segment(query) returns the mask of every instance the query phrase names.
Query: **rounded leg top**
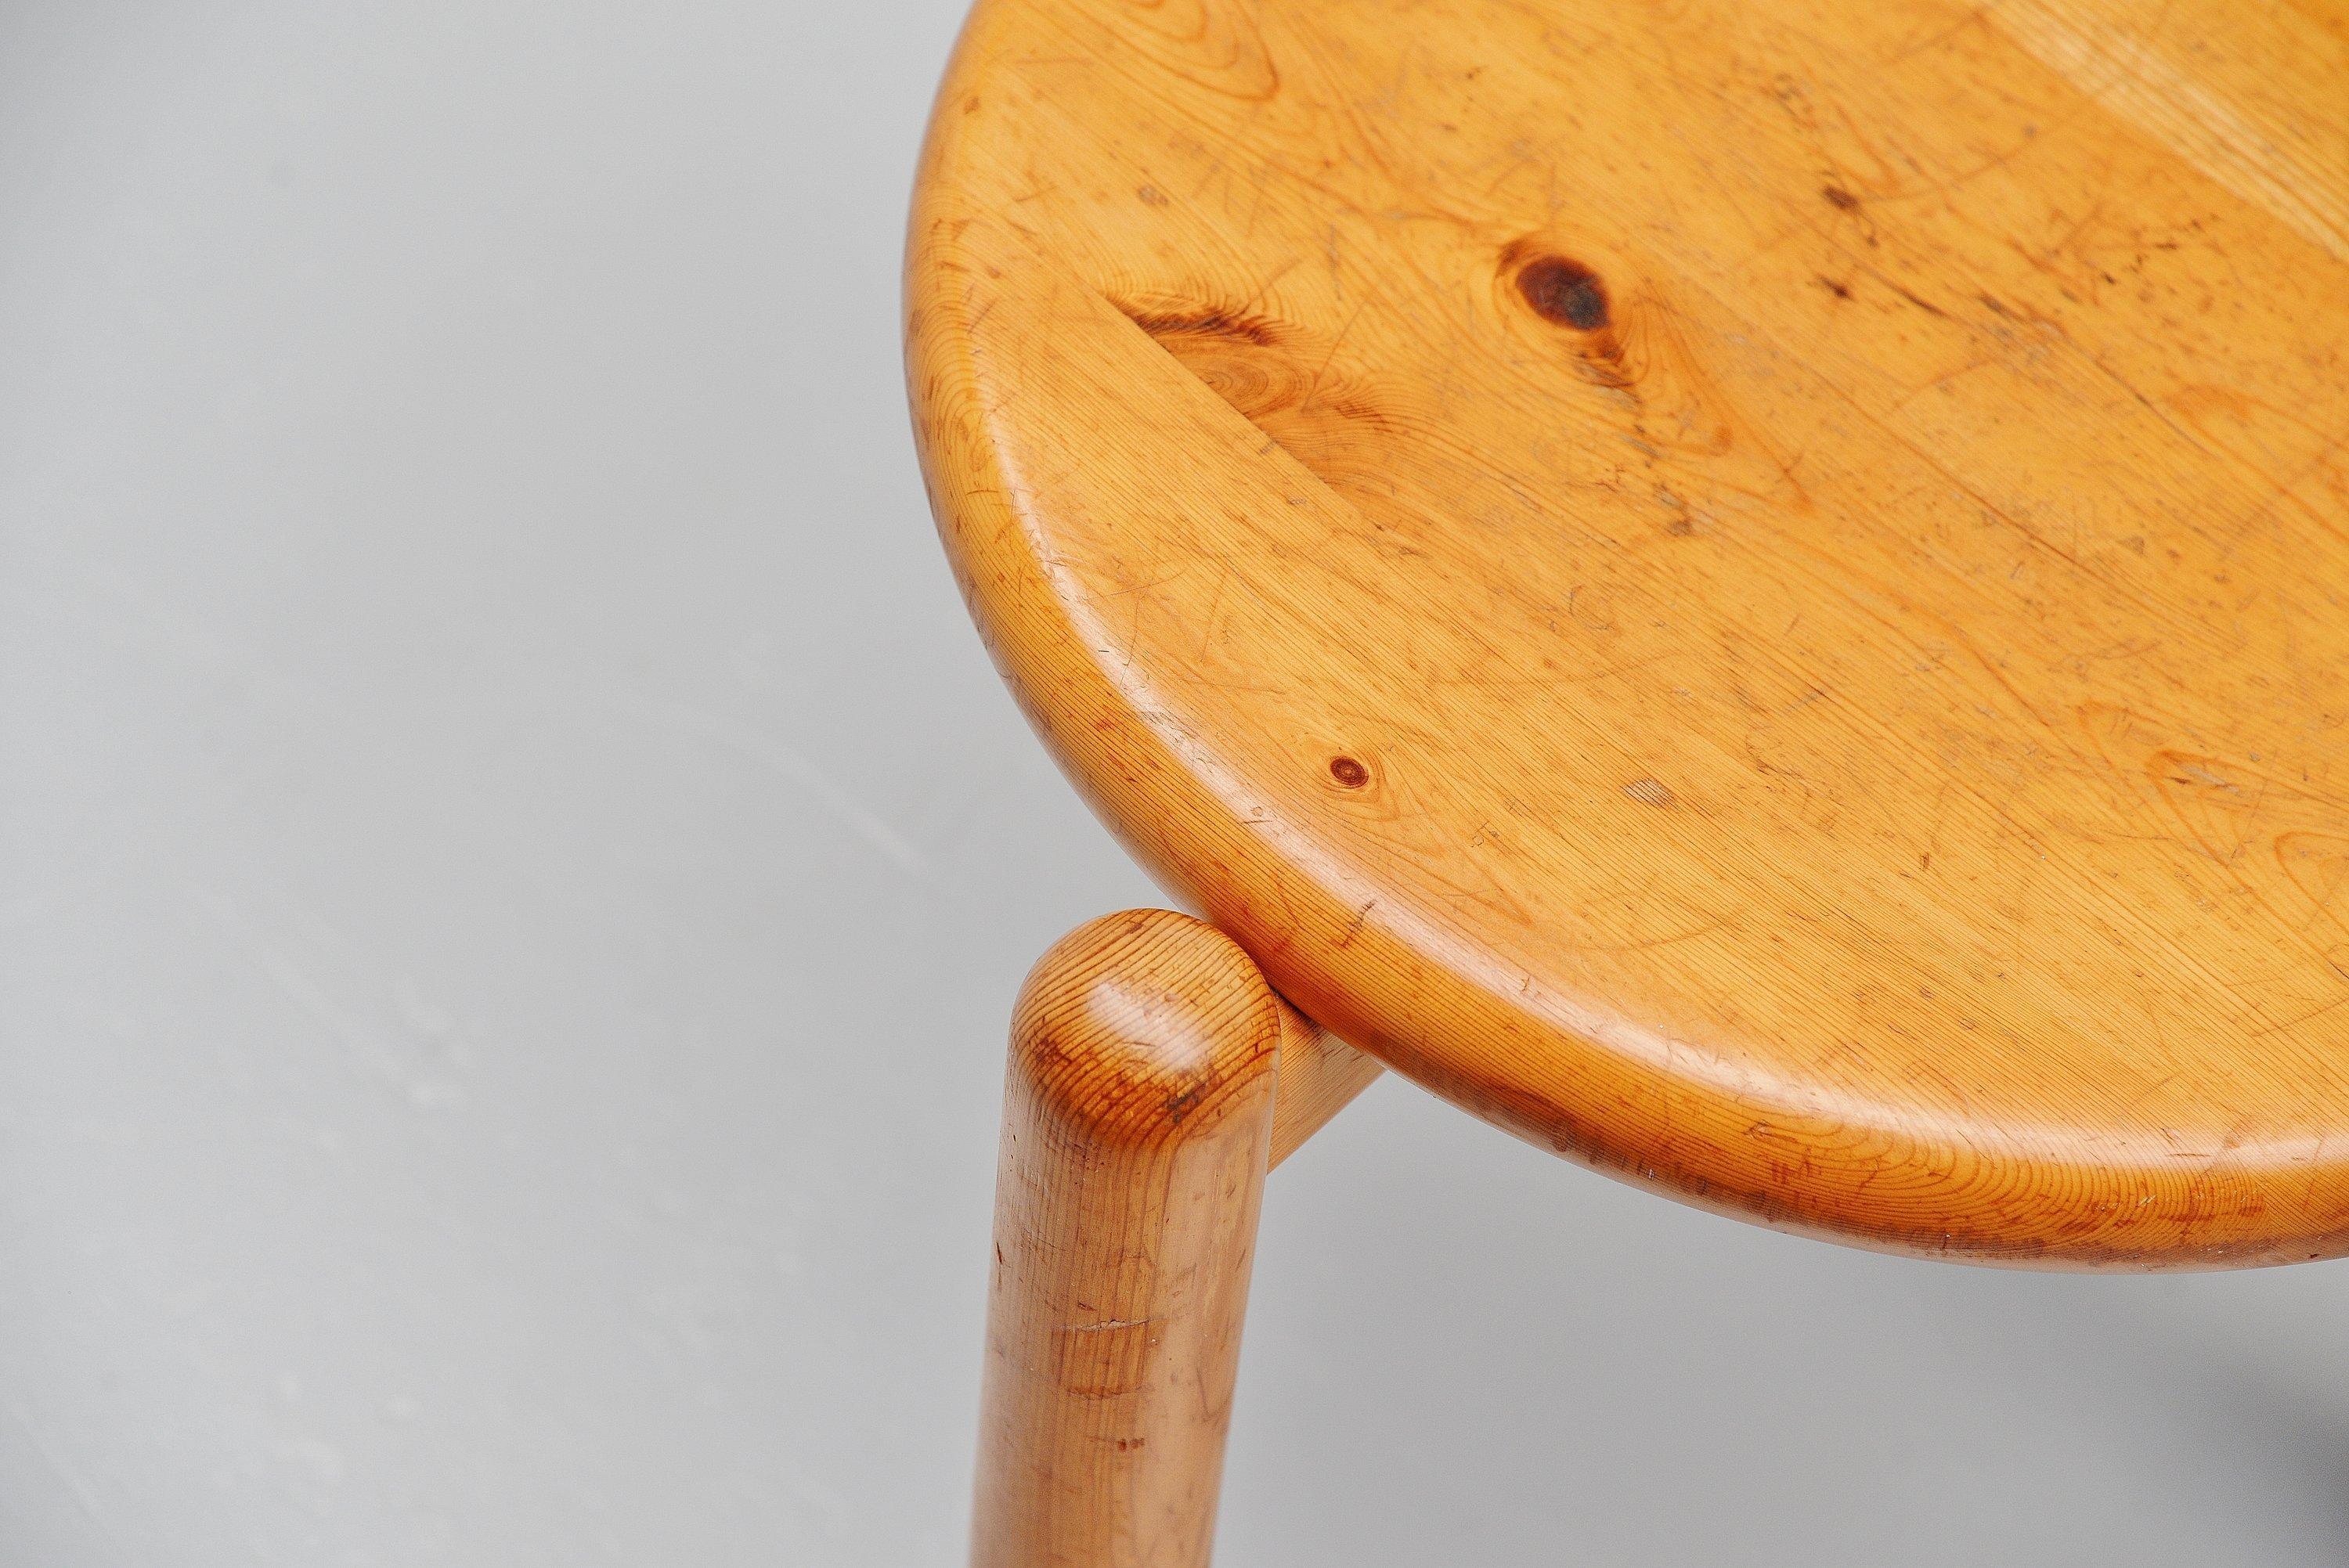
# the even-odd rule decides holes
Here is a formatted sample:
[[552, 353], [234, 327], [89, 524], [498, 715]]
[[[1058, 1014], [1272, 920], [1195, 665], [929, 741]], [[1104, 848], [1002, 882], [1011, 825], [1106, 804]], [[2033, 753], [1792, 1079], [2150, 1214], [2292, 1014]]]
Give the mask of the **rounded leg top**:
[[1289, 1015], [1238, 947], [1208, 926], [1167, 911], [1139, 911], [1092, 922], [1055, 945], [1030, 974], [1015, 1012], [999, 1169], [973, 1560], [979, 1568], [1206, 1568], [1262, 1185], [1270, 1153], [1277, 1072]]
[[1045, 953], [1024, 984], [1013, 1017], [1011, 1070], [1037, 1097], [1039, 1108], [1104, 1147], [1130, 1148], [1209, 1136], [1234, 1115], [1256, 1115], [1271, 1088], [1286, 1011], [1247, 954], [1213, 926], [1165, 910], [1136, 910], [1096, 919], [1076, 929]]

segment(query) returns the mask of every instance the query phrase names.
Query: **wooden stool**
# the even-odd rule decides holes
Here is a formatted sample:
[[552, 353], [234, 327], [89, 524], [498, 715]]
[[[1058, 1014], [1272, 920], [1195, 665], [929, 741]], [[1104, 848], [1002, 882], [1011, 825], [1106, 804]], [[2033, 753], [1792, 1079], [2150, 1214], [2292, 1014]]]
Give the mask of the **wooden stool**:
[[1097, 921], [1045, 955], [1015, 1016], [997, 1225], [975, 1560], [997, 1566], [1205, 1563], [1262, 1175], [1385, 1065], [1507, 1130], [1656, 1191], [1782, 1228], [1955, 1261], [2142, 1270], [2289, 1263], [2349, 1249], [2349, 5], [2188, 0], [979, 0], [936, 104], [910, 226], [907, 333], [912, 399], [935, 511], [963, 588], [1007, 680], [1097, 812], [1205, 923], [1157, 911]]

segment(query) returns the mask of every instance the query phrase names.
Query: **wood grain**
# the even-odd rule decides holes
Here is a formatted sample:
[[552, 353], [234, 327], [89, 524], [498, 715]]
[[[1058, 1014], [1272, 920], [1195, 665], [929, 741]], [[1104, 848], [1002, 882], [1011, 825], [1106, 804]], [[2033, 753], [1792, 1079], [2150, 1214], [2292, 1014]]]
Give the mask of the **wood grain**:
[[1146, 909], [1095, 920], [1055, 944], [1029, 976], [1014, 1015], [999, 1169], [974, 1546], [978, 1568], [1203, 1568], [1207, 1561], [1263, 1181], [1274, 1152], [1293, 1150], [1378, 1071], [1299, 1019], [1230, 940], [1188, 916]]
[[1305, 1012], [1423, 1084], [1516, 1132], [1641, 1184], [1765, 1222], [1932, 1255], [2054, 1266], [2172, 1267], [2281, 1262], [2349, 1251], [2349, 20], [2339, 0], [2244, 9], [2215, 0], [980, 0], [940, 95], [920, 176], [907, 260], [910, 388], [935, 510], [971, 606], [1014, 690], [1097, 810], [1161, 878], [1233, 935]]
[[1381, 1075], [1382, 1065], [1375, 1058], [1356, 1051], [1277, 998], [1282, 1026], [1276, 1099], [1268, 1164], [1277, 1168]]

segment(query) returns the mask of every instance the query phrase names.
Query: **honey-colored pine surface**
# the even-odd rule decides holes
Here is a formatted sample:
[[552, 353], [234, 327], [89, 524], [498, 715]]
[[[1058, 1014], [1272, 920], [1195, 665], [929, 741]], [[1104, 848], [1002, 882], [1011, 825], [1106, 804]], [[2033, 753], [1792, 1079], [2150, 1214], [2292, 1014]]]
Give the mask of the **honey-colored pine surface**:
[[1023, 988], [1013, 1023], [999, 1179], [973, 1546], [976, 1568], [1204, 1568], [1208, 1561], [1264, 1174], [1376, 1075], [1344, 1045], [1324, 1038], [1275, 995], [1246, 954], [1215, 929], [1174, 912], [1143, 909], [1089, 922], [1045, 954]]
[[992, 650], [1037, 724], [1104, 819], [1315, 1018], [1440, 1094], [1530, 1139], [1688, 1201], [1865, 1243], [1983, 1261], [2131, 1268], [2281, 1262], [2349, 1251], [2349, 5], [2191, 0], [979, 0], [937, 104], [909, 233], [908, 345], [916, 422], [942, 532]]

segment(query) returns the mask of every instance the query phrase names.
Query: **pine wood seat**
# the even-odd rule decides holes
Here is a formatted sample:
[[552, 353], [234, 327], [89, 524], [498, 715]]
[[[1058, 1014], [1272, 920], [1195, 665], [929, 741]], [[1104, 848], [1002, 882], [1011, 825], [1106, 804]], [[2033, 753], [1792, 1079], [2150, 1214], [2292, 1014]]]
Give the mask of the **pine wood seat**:
[[1007, 679], [1103, 820], [1308, 1016], [1436, 1093], [1529, 1140], [1687, 1201], [1875, 1247], [2040, 1266], [2171, 1267], [2283, 1263], [2349, 1251], [2349, 9], [2338, 1], [1911, 0], [980, 0], [936, 103], [908, 242], [908, 375], [933, 504], [966, 593]]

